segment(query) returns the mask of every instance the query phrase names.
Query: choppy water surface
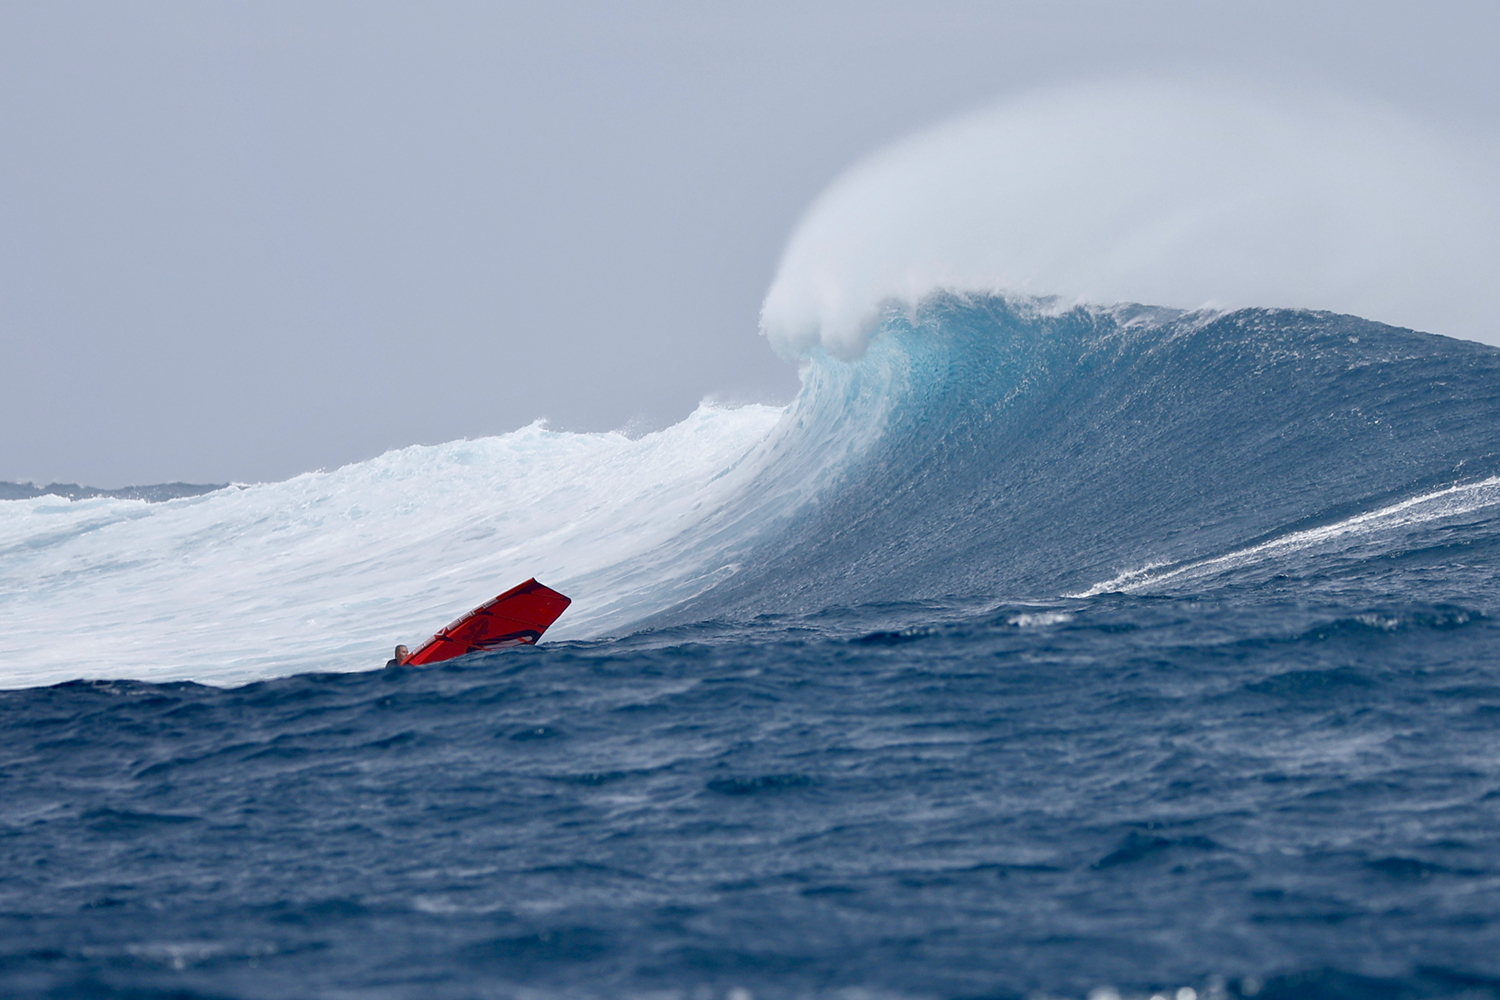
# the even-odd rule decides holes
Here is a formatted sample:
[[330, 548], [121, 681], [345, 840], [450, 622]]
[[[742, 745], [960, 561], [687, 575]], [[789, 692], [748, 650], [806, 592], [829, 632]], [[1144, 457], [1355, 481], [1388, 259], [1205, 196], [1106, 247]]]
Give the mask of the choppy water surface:
[[103, 996], [124, 985], [210, 996], [621, 995], [670, 991], [802, 996], [855, 987], [896, 996], [1080, 995], [1105, 983], [1131, 992], [1261, 980], [1264, 995], [1305, 995], [1309, 971], [1321, 988], [1383, 996], [1496, 986], [1500, 917], [1500, 690], [1492, 657], [1500, 634], [1491, 620], [1458, 607], [1382, 607], [1348, 617], [1216, 600], [1110, 597], [1051, 608], [998, 608], [940, 628], [862, 631], [885, 617], [920, 618], [928, 608], [880, 608], [726, 638], [709, 625], [656, 639], [493, 654], [438, 669], [292, 677], [226, 691], [192, 684], [84, 683], [4, 695], [3, 981], [12, 989]]
[[[0, 617], [32, 649], [71, 627], [67, 657], [5, 664], [0, 720], [0, 993], [60, 997], [901, 997], [1110, 996], [1408, 997], [1500, 995], [1500, 351], [1323, 314], [1250, 311], [1217, 318], [1150, 310], [1053, 314], [996, 300], [947, 300], [889, 323], [862, 362], [813, 361], [800, 399], [785, 411], [709, 412], [648, 439], [521, 432], [510, 438], [407, 451], [324, 476], [164, 503], [30, 499], [0, 503]], [[367, 670], [418, 626], [381, 617], [408, 592], [442, 625], [454, 593], [492, 596], [525, 564], [528, 532], [553, 584], [577, 600], [551, 643], [418, 670]], [[298, 646], [280, 660], [265, 633]], [[653, 483], [643, 458], [673, 470]]]

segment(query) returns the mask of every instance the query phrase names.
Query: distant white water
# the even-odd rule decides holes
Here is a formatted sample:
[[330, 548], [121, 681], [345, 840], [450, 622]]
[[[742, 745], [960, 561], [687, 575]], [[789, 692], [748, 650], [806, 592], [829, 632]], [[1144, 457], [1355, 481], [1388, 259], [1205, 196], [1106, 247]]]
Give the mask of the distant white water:
[[673, 546], [670, 541], [716, 513], [766, 459], [761, 450], [784, 411], [761, 405], [726, 410], [705, 405], [676, 426], [633, 440], [619, 433], [560, 433], [534, 425], [504, 436], [400, 450], [338, 469], [161, 504], [111, 499], [68, 501], [53, 497], [0, 503], [0, 634], [6, 636], [0, 687], [24, 687], [82, 677], [234, 683], [310, 670], [356, 670], [380, 666], [396, 642], [415, 644], [470, 607], [533, 575], [577, 599], [547, 639], [610, 633], [678, 598], [699, 577], [713, 578], [713, 545]]
[[1473, 148], [1387, 109], [1327, 93], [1252, 90], [1223, 81], [1133, 81], [1078, 85], [1028, 94], [936, 126], [872, 155], [837, 179], [808, 209], [789, 242], [763, 306], [762, 329], [781, 353], [798, 357], [817, 345], [842, 358], [861, 355], [882, 304], [915, 305], [935, 290], [1061, 297], [1061, 304], [1144, 302], [1183, 308], [1265, 306], [1325, 309], [1432, 332], [1500, 344], [1492, 277], [1500, 271], [1500, 192], [1494, 183], [1490, 139], [1471, 137]]

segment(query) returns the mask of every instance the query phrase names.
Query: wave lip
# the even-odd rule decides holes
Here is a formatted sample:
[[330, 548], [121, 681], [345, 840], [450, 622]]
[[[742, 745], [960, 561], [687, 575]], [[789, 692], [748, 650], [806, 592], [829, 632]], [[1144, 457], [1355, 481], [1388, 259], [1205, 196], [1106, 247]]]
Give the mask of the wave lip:
[[1038, 91], [936, 126], [874, 154], [834, 181], [798, 222], [764, 301], [760, 326], [779, 353], [801, 357], [817, 346], [843, 359], [862, 354], [885, 306], [916, 307], [937, 291], [1057, 296], [1063, 309], [1078, 303], [1150, 302], [1179, 308], [1277, 306], [1353, 313], [1398, 325], [1497, 342], [1489, 277], [1500, 268], [1500, 203], [1481, 158], [1390, 110], [1327, 93], [1257, 92], [1221, 81], [1132, 80]]

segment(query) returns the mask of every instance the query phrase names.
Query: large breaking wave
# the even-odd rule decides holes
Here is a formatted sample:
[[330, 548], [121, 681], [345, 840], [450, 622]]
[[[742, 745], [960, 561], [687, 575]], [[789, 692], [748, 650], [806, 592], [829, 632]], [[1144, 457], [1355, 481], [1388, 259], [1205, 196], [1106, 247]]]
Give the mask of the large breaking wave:
[[[1111, 590], [1189, 590], [1224, 586], [1414, 588], [1483, 603], [1493, 591], [1500, 351], [1332, 313], [1251, 308], [1217, 312], [1198, 303], [1334, 307], [1494, 340], [1489, 276], [1500, 263], [1500, 206], [1483, 170], [1454, 143], [1385, 110], [1341, 99], [1141, 82], [1076, 87], [1024, 97], [944, 125], [878, 154], [834, 183], [794, 232], [762, 309], [762, 331], [802, 366], [803, 390], [790, 407], [701, 408], [678, 425], [648, 436], [556, 433], [538, 424], [502, 437], [399, 450], [346, 468], [157, 504], [110, 497], [0, 501], [0, 629], [8, 643], [0, 684], [19, 687], [81, 676], [238, 682], [307, 670], [356, 670], [379, 664], [395, 641], [417, 642], [465, 609], [532, 574], [576, 599], [549, 639], [588, 639], [712, 619], [732, 627], [852, 605], [1085, 600]], [[1148, 300], [1198, 311], [1116, 303]]]
[[[820, 357], [791, 418], [805, 410], [855, 429], [879, 421], [879, 439], [842, 466], [840, 479], [773, 537], [762, 540], [744, 571], [690, 603], [684, 614], [752, 614], [856, 602], [948, 599], [1039, 600], [1109, 589], [1205, 578], [1205, 573], [1168, 570], [1246, 550], [1234, 566], [1276, 562], [1281, 573], [1354, 543], [1386, 539], [1368, 557], [1415, 544], [1411, 532], [1494, 507], [1497, 501], [1500, 350], [1402, 330], [1348, 316], [1282, 310], [1194, 313], [1136, 307], [1050, 311], [1046, 302], [988, 297], [937, 296], [914, 312], [889, 310], [865, 359], [847, 365]], [[894, 403], [874, 414], [861, 399], [866, 384], [882, 382]], [[1464, 590], [1475, 582], [1454, 568], [1440, 587]], [[824, 393], [844, 400], [837, 417], [818, 401]]]
[[[1370, 565], [1451, 542], [1451, 525], [1465, 523], [1467, 561], [1446, 566], [1423, 598], [1487, 602], [1493, 578], [1489, 521], [1500, 508], [1500, 350], [1327, 313], [1253, 309], [1224, 314], [1135, 307], [1061, 309], [1051, 300], [938, 294], [917, 308], [888, 308], [864, 357], [846, 362], [817, 351], [804, 363], [802, 393], [789, 407], [701, 408], [678, 426], [634, 440], [619, 434], [568, 434], [533, 426], [498, 438], [405, 449], [341, 469], [164, 503], [44, 498], [0, 503], [0, 625], [10, 646], [0, 683], [18, 687], [82, 676], [234, 682], [309, 670], [357, 670], [379, 665], [393, 642], [418, 640], [469, 606], [532, 574], [576, 598], [548, 639], [581, 639], [707, 619], [751, 625], [759, 618], [884, 602], [1063, 602], [1106, 590], [1195, 589], [1268, 579], [1371, 580]], [[1386, 572], [1378, 587], [1416, 586]]]

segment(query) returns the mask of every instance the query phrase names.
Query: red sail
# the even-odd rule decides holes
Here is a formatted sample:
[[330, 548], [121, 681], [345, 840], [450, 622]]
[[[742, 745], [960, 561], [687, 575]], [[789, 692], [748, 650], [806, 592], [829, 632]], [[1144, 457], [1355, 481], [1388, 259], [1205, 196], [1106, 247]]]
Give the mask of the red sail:
[[464, 615], [443, 629], [413, 653], [407, 662], [412, 666], [435, 663], [477, 651], [522, 644], [534, 644], [571, 603], [571, 599], [531, 579]]

